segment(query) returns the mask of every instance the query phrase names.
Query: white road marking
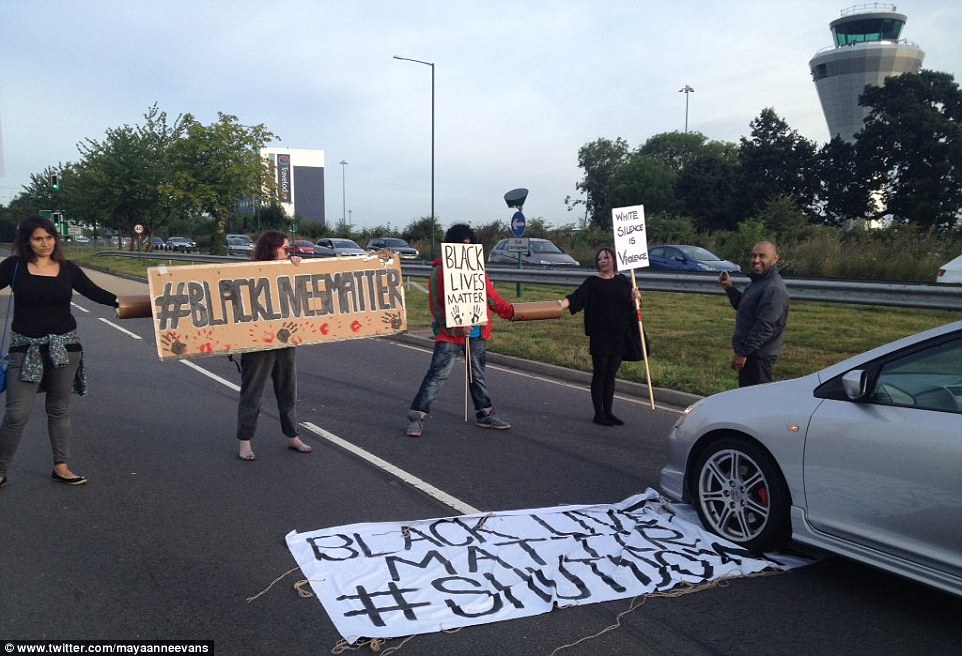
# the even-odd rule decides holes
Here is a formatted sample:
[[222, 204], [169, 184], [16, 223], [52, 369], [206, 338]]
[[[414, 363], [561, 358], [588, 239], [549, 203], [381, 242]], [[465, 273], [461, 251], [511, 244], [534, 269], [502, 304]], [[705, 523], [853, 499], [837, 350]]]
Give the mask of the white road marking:
[[236, 392], [240, 392], [240, 386], [237, 385], [203, 368], [188, 360], [179, 360], [179, 362], [212, 379], [230, 389]]
[[134, 339], [139, 340], [143, 340], [140, 336], [121, 327], [108, 320], [103, 318], [99, 318], [100, 321], [125, 334]]
[[337, 436], [309, 422], [301, 422], [302, 426], [319, 436], [359, 457], [437, 500], [458, 512], [464, 514], [476, 514], [480, 511], [405, 471]]

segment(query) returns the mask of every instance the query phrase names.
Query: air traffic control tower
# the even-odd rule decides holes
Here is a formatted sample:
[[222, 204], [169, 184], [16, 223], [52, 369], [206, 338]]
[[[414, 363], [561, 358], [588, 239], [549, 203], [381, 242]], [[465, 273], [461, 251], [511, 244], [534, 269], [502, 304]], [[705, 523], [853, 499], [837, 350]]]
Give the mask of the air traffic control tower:
[[821, 50], [809, 62], [812, 74], [831, 136], [837, 135], [851, 143], [868, 115], [868, 109], [860, 106], [858, 100], [866, 85], [881, 86], [886, 77], [907, 73], [919, 73], [925, 53], [915, 44], [898, 38], [907, 19], [906, 15], [897, 13], [894, 5], [874, 3], [852, 7], [841, 12], [841, 17], [829, 23], [835, 45]]

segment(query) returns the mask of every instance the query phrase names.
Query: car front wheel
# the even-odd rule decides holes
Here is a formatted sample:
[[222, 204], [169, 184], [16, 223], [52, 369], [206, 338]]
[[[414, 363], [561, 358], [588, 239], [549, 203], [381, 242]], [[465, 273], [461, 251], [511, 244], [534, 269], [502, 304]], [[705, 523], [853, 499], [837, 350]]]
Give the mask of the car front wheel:
[[750, 550], [758, 552], [773, 550], [784, 546], [790, 536], [789, 496], [782, 476], [770, 455], [745, 438], [727, 438], [710, 445], [696, 462], [692, 484], [694, 505], [704, 525], [713, 532]]

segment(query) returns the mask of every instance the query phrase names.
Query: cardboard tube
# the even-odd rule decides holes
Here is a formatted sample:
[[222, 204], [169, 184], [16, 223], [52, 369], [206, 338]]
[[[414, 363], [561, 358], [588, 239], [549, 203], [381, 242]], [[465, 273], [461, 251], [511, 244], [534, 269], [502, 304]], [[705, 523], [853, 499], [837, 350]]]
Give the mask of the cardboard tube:
[[558, 301], [544, 301], [540, 302], [514, 303], [514, 315], [512, 321], [523, 321], [549, 319], [557, 319], [561, 317], [562, 313], [562, 307]]
[[141, 318], [147, 318], [152, 317], [152, 313], [150, 299], [149, 295], [130, 295], [128, 296], [118, 296], [118, 306], [116, 310], [118, 319]]

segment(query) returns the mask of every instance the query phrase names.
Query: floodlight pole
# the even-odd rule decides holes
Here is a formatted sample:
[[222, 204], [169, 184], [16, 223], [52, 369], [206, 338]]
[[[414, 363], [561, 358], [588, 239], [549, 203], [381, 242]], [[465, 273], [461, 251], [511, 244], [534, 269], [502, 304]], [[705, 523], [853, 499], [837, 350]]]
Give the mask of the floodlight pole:
[[689, 133], [688, 132], [688, 120], [689, 98], [689, 94], [694, 92], [694, 90], [691, 86], [686, 84], [683, 88], [679, 90], [680, 93], [684, 93], [686, 97], [685, 114], [685, 134]]
[[435, 63], [429, 62], [398, 56], [396, 54], [393, 58], [398, 60], [409, 61], [426, 65], [431, 67], [431, 260], [433, 261], [435, 257]]

